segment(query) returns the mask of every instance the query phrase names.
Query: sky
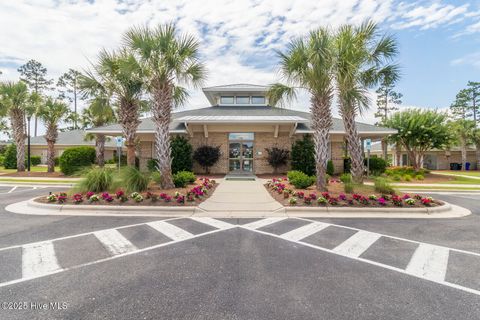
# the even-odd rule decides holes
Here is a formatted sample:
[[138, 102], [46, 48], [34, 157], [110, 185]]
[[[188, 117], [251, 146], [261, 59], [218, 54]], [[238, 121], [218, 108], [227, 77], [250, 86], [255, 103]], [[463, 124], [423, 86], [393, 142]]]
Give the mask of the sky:
[[[270, 84], [280, 80], [277, 70], [277, 51], [285, 49], [288, 42], [320, 26], [335, 27], [346, 23], [357, 24], [369, 19], [378, 23], [383, 32], [393, 35], [398, 40], [399, 54], [396, 60], [400, 65], [402, 76], [395, 89], [404, 95], [402, 107], [448, 108], [457, 93], [470, 80], [480, 81], [480, 0], [468, 1], [426, 0], [422, 1], [369, 0], [297, 0], [293, 1], [279, 0], [216, 0], [176, 0], [18, 0], [12, 1], [2, 0], [0, 4], [0, 49], [0, 80], [17, 80], [19, 75], [16, 69], [30, 59], [40, 61], [48, 70], [48, 77], [56, 79], [69, 68], [87, 70], [102, 48], [113, 49], [120, 47], [123, 32], [136, 25], [154, 26], [163, 23], [175, 23], [180, 31], [192, 34], [198, 38], [201, 44], [201, 56], [207, 67], [208, 75], [205, 86], [236, 83]], [[206, 107], [209, 103], [200, 90], [190, 90], [190, 98], [186, 108]], [[375, 100], [372, 95], [372, 107], [358, 119], [363, 122], [374, 123]], [[289, 107], [302, 110], [308, 110], [308, 99], [301, 95], [299, 100]]]

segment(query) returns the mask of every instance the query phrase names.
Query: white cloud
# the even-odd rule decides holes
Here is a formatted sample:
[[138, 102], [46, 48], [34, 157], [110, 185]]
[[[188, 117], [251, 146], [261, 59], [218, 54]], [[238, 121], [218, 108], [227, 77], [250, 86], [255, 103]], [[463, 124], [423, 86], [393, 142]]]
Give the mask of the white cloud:
[[451, 61], [451, 65], [455, 66], [460, 65], [469, 65], [480, 69], [480, 51], [472, 53], [471, 53], [464, 56], [460, 58], [455, 59]]

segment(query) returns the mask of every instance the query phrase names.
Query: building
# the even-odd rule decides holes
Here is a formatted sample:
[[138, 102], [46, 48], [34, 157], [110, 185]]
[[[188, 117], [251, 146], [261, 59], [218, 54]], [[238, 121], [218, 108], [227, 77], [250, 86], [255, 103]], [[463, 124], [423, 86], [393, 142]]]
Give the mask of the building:
[[[66, 148], [80, 146], [88, 146], [95, 147], [95, 140], [86, 139], [86, 132], [83, 130], [71, 130], [73, 131], [59, 132], [58, 137], [54, 147], [55, 151], [55, 157], [60, 157], [63, 152]], [[30, 141], [31, 147], [31, 156], [40, 156], [42, 165], [47, 163], [47, 154], [48, 146], [44, 136], [31, 137]], [[105, 161], [113, 158], [116, 145], [114, 139], [108, 139], [105, 144]], [[26, 147], [27, 142], [25, 144]]]
[[[452, 165], [462, 165], [461, 151], [459, 147], [455, 146], [447, 150], [434, 149], [426, 152], [424, 156], [423, 164], [424, 168], [431, 170], [450, 170]], [[393, 146], [388, 146], [388, 158], [393, 166], [410, 166], [410, 161], [407, 152], [401, 149], [397, 154]], [[476, 170], [476, 151], [474, 147], [467, 147], [467, 163], [469, 163], [469, 170]], [[383, 156], [381, 145], [381, 143], [376, 143], [372, 145], [371, 155], [381, 157]]]
[[[173, 113], [173, 118], [170, 128], [171, 135], [184, 135], [189, 139], [194, 149], [202, 145], [210, 145], [219, 146], [221, 150], [221, 158], [210, 171], [216, 174], [239, 173], [266, 174], [273, 172], [273, 168], [268, 164], [266, 148], [276, 147], [290, 149], [293, 142], [297, 139], [301, 139], [303, 135], [312, 133], [310, 126], [311, 115], [307, 112], [298, 111], [270, 106], [266, 94], [269, 86], [245, 84], [228, 85], [202, 88], [210, 106], [203, 108]], [[330, 137], [329, 150], [336, 172], [342, 172], [345, 152], [344, 142], [345, 134], [343, 123], [340, 119], [334, 119]], [[150, 117], [142, 120], [137, 132], [140, 143], [139, 153], [140, 167], [144, 168], [148, 160], [154, 156], [154, 125]], [[359, 133], [362, 138], [369, 138], [373, 140], [379, 140], [385, 136], [396, 132], [395, 130], [362, 123], [357, 123]], [[122, 130], [120, 124], [115, 124], [87, 130], [92, 133], [102, 133], [113, 136], [122, 135]], [[194, 171], [202, 172], [201, 168], [195, 164]], [[283, 168], [283, 172], [289, 168]]]

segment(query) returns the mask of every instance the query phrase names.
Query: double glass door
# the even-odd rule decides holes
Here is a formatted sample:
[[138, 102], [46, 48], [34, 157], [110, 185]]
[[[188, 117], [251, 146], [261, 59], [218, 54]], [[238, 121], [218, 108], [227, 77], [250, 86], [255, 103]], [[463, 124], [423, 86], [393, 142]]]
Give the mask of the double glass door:
[[229, 171], [235, 173], [244, 173], [253, 172], [253, 141], [229, 141]]

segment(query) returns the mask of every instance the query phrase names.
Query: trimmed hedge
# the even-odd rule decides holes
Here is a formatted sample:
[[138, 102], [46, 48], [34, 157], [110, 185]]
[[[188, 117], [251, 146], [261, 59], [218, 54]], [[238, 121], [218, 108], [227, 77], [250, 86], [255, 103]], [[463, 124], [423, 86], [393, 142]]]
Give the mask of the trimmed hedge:
[[[371, 157], [369, 161], [369, 165], [370, 173], [375, 176], [378, 176], [384, 173], [387, 167], [387, 161], [382, 158], [378, 157]], [[364, 162], [365, 168], [367, 165], [367, 159], [365, 159]]]
[[316, 177], [314, 176], [309, 176], [304, 173], [300, 171], [293, 170], [288, 172], [287, 175], [289, 182], [293, 185], [298, 189], [305, 189], [313, 185], [316, 181]]
[[40, 164], [41, 164], [41, 156], [30, 156], [30, 160], [31, 166], [36, 166]]
[[173, 175], [173, 180], [176, 187], [184, 187], [196, 181], [196, 177], [194, 173], [189, 171], [180, 171]]
[[193, 151], [192, 147], [188, 140], [182, 136], [176, 136], [171, 139], [171, 154], [172, 160], [171, 169], [174, 174], [178, 172], [185, 171], [192, 171], [193, 163], [192, 153]]
[[3, 164], [5, 169], [17, 169], [17, 157], [16, 152], [17, 154], [17, 149], [15, 144], [11, 144], [6, 147], [6, 148], [4, 156], [4, 160]]
[[312, 175], [316, 174], [315, 158], [314, 143], [312, 139], [309, 135], [304, 135], [302, 140], [298, 140], [293, 143], [290, 155], [291, 155], [291, 166], [293, 171], [300, 171], [308, 175]]
[[65, 149], [60, 158], [60, 170], [66, 175], [70, 175], [83, 168], [83, 167], [90, 166], [94, 164], [96, 156], [94, 147], [84, 146], [79, 147], [73, 147]]

